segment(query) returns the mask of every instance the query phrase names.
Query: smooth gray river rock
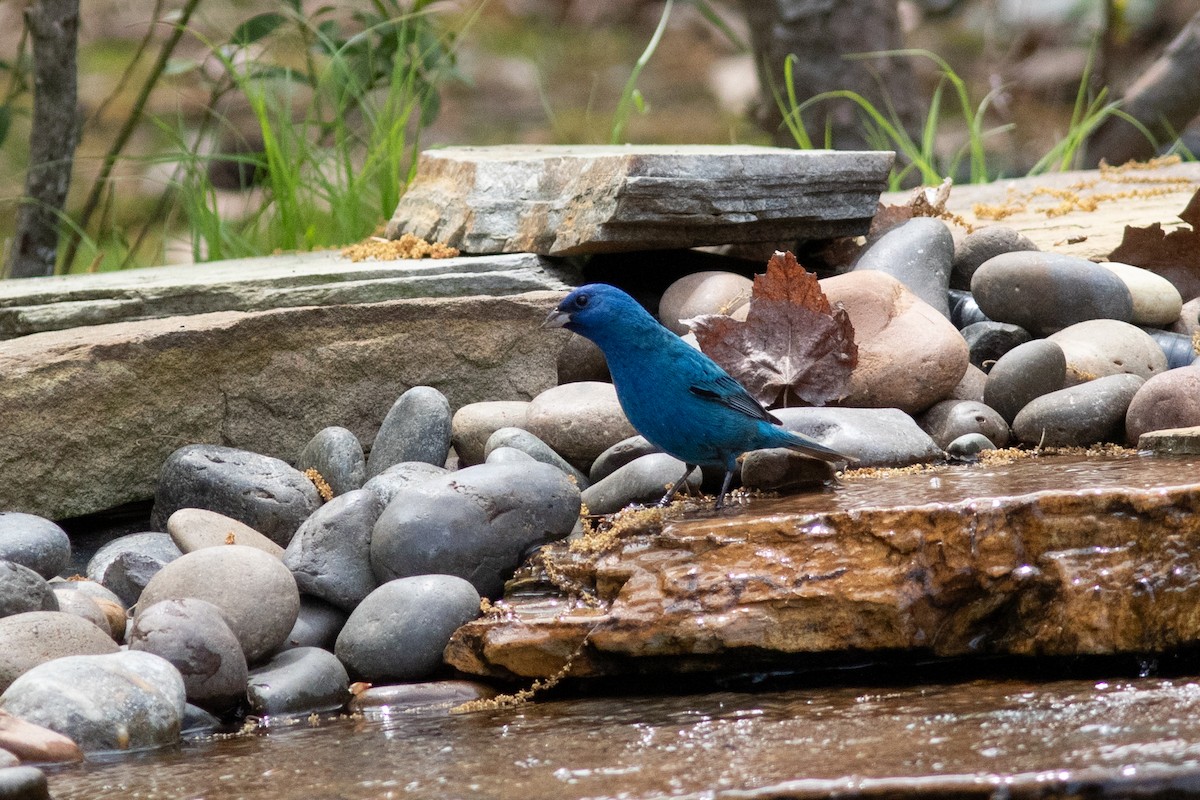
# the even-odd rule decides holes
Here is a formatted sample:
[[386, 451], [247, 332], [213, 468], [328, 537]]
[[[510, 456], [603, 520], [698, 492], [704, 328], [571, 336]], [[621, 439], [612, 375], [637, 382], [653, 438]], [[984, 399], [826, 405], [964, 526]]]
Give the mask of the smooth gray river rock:
[[35, 571], [23, 565], [0, 559], [0, 618], [31, 611], [59, 611], [58, 603], [55, 595], [47, 581]]
[[70, 541], [66, 532], [54, 522], [36, 515], [12, 511], [0, 511], [0, 559], [23, 565], [33, 570], [46, 579], [56, 576], [66, 567], [70, 559]]
[[580, 489], [586, 489], [590, 483], [586, 475], [565, 459], [547, 443], [534, 434], [522, 428], [506, 427], [494, 431], [488, 439], [484, 447], [485, 461], [497, 448], [509, 448], [522, 451], [537, 461], [554, 467], [572, 478]]
[[971, 323], [960, 331], [968, 345], [971, 363], [977, 367], [987, 369], [1003, 355], [1017, 346], [1031, 340], [1029, 332], [1017, 325], [991, 321]]
[[915, 217], [890, 229], [866, 248], [853, 266], [853, 270], [871, 269], [887, 273], [905, 285], [916, 295], [948, 319], [950, 312], [947, 293], [955, 248], [952, 236], [946, 224], [937, 218]]
[[323, 599], [349, 612], [378, 585], [370, 563], [370, 542], [372, 529], [385, 506], [377, 495], [366, 489], [359, 489], [336, 497], [324, 505], [302, 524], [283, 555], [283, 563], [292, 573], [301, 592]]
[[624, 414], [612, 384], [600, 382], [577, 382], [554, 387], [541, 393], [530, 402], [525, 428], [573, 465], [581, 470], [586, 470], [595, 459], [609, 447], [637, 433]]
[[1047, 341], [1053, 342], [1062, 348], [1066, 361], [1066, 385], [1070, 386], [1106, 376], [1125, 373], [1137, 375], [1145, 380], [1167, 370], [1167, 359], [1162, 349], [1147, 332], [1131, 324], [1113, 319], [1096, 319], [1074, 324], [1047, 337]]
[[132, 533], [115, 539], [98, 549], [89, 561], [86, 570], [87, 576], [115, 593], [127, 607], [135, 604], [146, 584], [164, 565], [181, 556], [182, 552], [167, 533], [159, 532]]
[[957, 290], [969, 290], [972, 278], [978, 267], [991, 258], [1004, 253], [1019, 251], [1033, 251], [1039, 249], [1034, 243], [1014, 229], [1003, 225], [990, 225], [971, 232], [956, 244], [950, 280], [950, 288]]
[[298, 647], [318, 647], [332, 651], [337, 637], [348, 616], [344, 611], [321, 599], [301, 593], [300, 598], [300, 608], [296, 622], [280, 649]]
[[388, 505], [395, 494], [402, 489], [448, 473], [446, 468], [422, 462], [403, 462], [390, 467], [364, 484], [363, 489], [376, 495], [384, 506]]
[[453, 445], [463, 466], [467, 466], [482, 463], [486, 457], [485, 446], [492, 433], [501, 428], [510, 427], [523, 428], [529, 403], [525, 401], [484, 401], [463, 406], [454, 413], [452, 421], [452, 435]]
[[621, 467], [643, 456], [660, 451], [640, 434], [623, 440], [611, 446], [598, 456], [592, 464], [588, 476], [591, 482], [595, 483], [603, 479]]
[[296, 468], [302, 472], [311, 468], [317, 470], [336, 496], [362, 487], [366, 479], [366, 461], [362, 445], [352, 431], [340, 426], [329, 426], [321, 430], [305, 445], [296, 462]]
[[1021, 409], [1035, 398], [1062, 389], [1066, 384], [1066, 358], [1061, 346], [1051, 340], [1037, 339], [1016, 347], [997, 360], [987, 375], [983, 399], [988, 406], [996, 410], [1005, 421], [1011, 424]]
[[977, 433], [983, 435], [996, 447], [1007, 446], [1010, 435], [1009, 425], [997, 411], [984, 403], [958, 400], [948, 400], [937, 404], [919, 418], [918, 423], [944, 451], [952, 442], [965, 434]]
[[[650, 504], [660, 501], [667, 489], [684, 475], [686, 463], [665, 453], [655, 452], [633, 460], [617, 469], [603, 479], [584, 490], [581, 499], [591, 514], [611, 514], [632, 503]], [[700, 470], [695, 470], [689, 475], [686, 489], [681, 487], [680, 492], [698, 491], [702, 480]]]
[[1028, 445], [1051, 447], [1085, 447], [1101, 442], [1125, 442], [1125, 419], [1132, 400], [1145, 381], [1140, 376], [1123, 373], [1108, 376], [1046, 394], [1032, 400], [1017, 415], [1012, 425], [1014, 435], [1021, 442]]
[[374, 477], [395, 464], [416, 461], [443, 467], [450, 448], [452, 415], [448, 400], [440, 391], [428, 386], [416, 386], [404, 392], [395, 402], [385, 417], [371, 447], [366, 466], [368, 479]]
[[858, 459], [853, 467], [884, 466], [902, 466], [923, 461], [939, 460], [943, 454], [932, 438], [919, 427], [913, 418], [899, 409], [891, 408], [878, 409], [805, 407], [777, 409], [773, 412], [785, 428], [805, 435], [832, 449]]
[[119, 648], [106, 631], [78, 616], [57, 611], [33, 611], [0, 618], [0, 640], [4, 645], [0, 650], [0, 692], [8, 687], [16, 678], [39, 664], [66, 656], [106, 654], [116, 652]]
[[348, 687], [349, 681], [346, 669], [333, 653], [318, 647], [295, 647], [278, 653], [265, 664], [251, 671], [245, 687], [246, 695], [252, 714], [275, 716], [329, 711], [341, 708], [351, 697]]

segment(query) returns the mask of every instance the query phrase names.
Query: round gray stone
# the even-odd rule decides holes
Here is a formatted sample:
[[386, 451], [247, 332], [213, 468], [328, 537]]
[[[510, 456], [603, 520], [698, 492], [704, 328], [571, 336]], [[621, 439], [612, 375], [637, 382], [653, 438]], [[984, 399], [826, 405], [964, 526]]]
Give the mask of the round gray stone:
[[321, 430], [305, 445], [295, 466], [302, 472], [314, 468], [324, 479], [336, 496], [362, 487], [366, 479], [366, 461], [362, 445], [353, 433], [344, 427], [330, 426]]
[[791, 490], [825, 484], [835, 478], [835, 470], [832, 464], [783, 448], [772, 448], [747, 452], [741, 462], [741, 484], [748, 489], [771, 492]]
[[1140, 375], [1118, 374], [1101, 378], [1044, 395], [1032, 400], [1018, 414], [1013, 424], [1013, 432], [1020, 441], [1026, 444], [1050, 447], [1084, 447], [1101, 442], [1124, 442], [1124, 426], [1126, 413], [1134, 396], [1145, 381]]
[[1010, 425], [1022, 408], [1037, 397], [1063, 389], [1066, 379], [1066, 359], [1062, 348], [1055, 343], [1044, 339], [1037, 339], [1016, 347], [997, 360], [988, 374], [984, 390], [984, 403], [998, 413]]
[[658, 449], [642, 436], [638, 435], [618, 442], [603, 452], [593, 463], [589, 472], [589, 480], [594, 483], [603, 479], [621, 467], [643, 456], [658, 452]]
[[[612, 514], [633, 503], [652, 503], [661, 500], [669, 486], [683, 476], [686, 466], [684, 462], [665, 453], [655, 452], [636, 459], [622, 466], [600, 481], [592, 485], [582, 493], [582, 501], [591, 514]], [[699, 470], [693, 470], [688, 479], [689, 491], [699, 491], [702, 478]]]
[[5, 765], [0, 771], [0, 798], [15, 800], [52, 800], [46, 776], [42, 770], [31, 766], [15, 766], [17, 759], [12, 756], [12, 765]]
[[70, 541], [66, 532], [54, 522], [36, 515], [18, 512], [0, 511], [0, 559], [23, 565], [48, 579], [57, 575], [66, 568], [70, 560]]
[[163, 531], [171, 514], [182, 508], [197, 508], [211, 510], [240, 521], [282, 546], [286, 545], [297, 528], [322, 502], [314, 484], [302, 473], [279, 459], [224, 446], [200, 444], [182, 447], [169, 456], [160, 471], [151, 520], [152, 527]]
[[970, 459], [976, 456], [982, 451], [996, 449], [996, 445], [981, 433], [967, 433], [951, 441], [945, 448], [948, 456], [960, 459]]
[[417, 386], [406, 391], [398, 398], [385, 417], [372, 445], [367, 461], [367, 478], [372, 478], [391, 466], [403, 462], [418, 461], [440, 466], [444, 465], [451, 446], [452, 418], [449, 402], [441, 392], [429, 386]]
[[913, 418], [898, 408], [840, 408], [808, 407], [776, 409], [773, 413], [782, 421], [785, 428], [813, 438], [828, 447], [858, 459], [854, 467], [883, 466], [900, 466], [939, 459], [944, 455], [932, 438], [919, 427]]
[[16, 679], [0, 698], [0, 708], [29, 722], [48, 728], [74, 740], [84, 752], [125, 751], [175, 745], [179, 740], [185, 705], [184, 682], [178, 671], [166, 660], [147, 652], [125, 651], [106, 655], [69, 656], [38, 665]]
[[960, 290], [969, 290], [972, 278], [979, 267], [985, 262], [996, 256], [1010, 252], [1039, 250], [1034, 243], [1014, 229], [1007, 226], [993, 225], [978, 229], [967, 235], [956, 245], [951, 273], [950, 288]]
[[17, 677], [39, 664], [66, 656], [89, 654], [106, 654], [116, 652], [118, 647], [111, 637], [95, 625], [75, 615], [57, 611], [33, 611], [0, 618], [0, 674], [0, 692], [4, 691]]
[[513, 447], [501, 446], [490, 451], [485, 459], [485, 463], [492, 464], [510, 464], [539, 463], [534, 457], [523, 451]]
[[281, 649], [296, 647], [320, 647], [332, 651], [337, 637], [348, 616], [344, 611], [323, 600], [301, 593], [301, 603], [296, 622], [284, 643]]
[[394, 465], [365, 483], [363, 489], [376, 495], [385, 507], [389, 504], [393, 496], [402, 489], [422, 483], [429, 479], [447, 474], [446, 468], [422, 462], [403, 462]]
[[961, 330], [964, 339], [968, 344], [971, 364], [987, 371], [996, 360], [1015, 347], [1031, 340], [1029, 332], [1019, 326], [991, 321], [984, 321], [971, 324]]
[[568, 536], [577, 521], [580, 509], [580, 490], [559, 470], [546, 464], [528, 464], [516, 466], [485, 464], [467, 468], [398, 492], [376, 523], [371, 538], [371, 563], [380, 584], [396, 578], [435, 573], [454, 575], [470, 581], [482, 595], [497, 596], [529, 548]]
[[454, 413], [452, 421], [452, 439], [454, 448], [464, 466], [482, 463], [486, 457], [485, 446], [492, 433], [501, 428], [510, 427], [521, 428], [525, 423], [529, 401], [490, 401], [467, 404]]
[[947, 293], [954, 254], [954, 242], [949, 228], [940, 220], [928, 217], [915, 217], [890, 229], [866, 248], [853, 266], [854, 271], [868, 269], [884, 272], [899, 280], [921, 299], [947, 318], [951, 317]]
[[496, 430], [489, 438], [485, 446], [485, 459], [497, 448], [505, 447], [520, 450], [539, 462], [553, 466], [573, 478], [580, 489], [585, 489], [590, 483], [586, 475], [567, 461], [545, 442], [530, 432], [519, 428], [509, 427]]
[[966, 434], [978, 432], [995, 445], [1001, 447], [1007, 445], [1010, 436], [1009, 425], [997, 411], [983, 403], [964, 400], [947, 400], [934, 405], [917, 420], [919, 424], [941, 448], [946, 449], [950, 443]]
[[295, 623], [299, 609], [299, 593], [293, 575], [281, 561], [256, 549], [240, 545], [229, 545], [199, 550], [186, 554], [167, 565], [154, 576], [144, 590], [138, 604], [138, 615], [154, 604], [169, 599], [196, 598], [208, 601], [217, 607], [238, 640], [249, 664], [254, 664], [282, 644]]
[[951, 311], [951, 323], [960, 330], [975, 322], [989, 321], [988, 317], [980, 309], [972, 294], [968, 291], [953, 289], [948, 291], [948, 299]]
[[147, 583], [164, 565], [183, 555], [168, 533], [161, 532], [132, 533], [113, 540], [98, 549], [89, 561], [86, 569], [87, 577], [104, 586], [117, 595], [126, 607], [133, 606]]
[[251, 672], [245, 686], [246, 696], [251, 710], [254, 714], [276, 716], [311, 713], [341, 709], [350, 698], [348, 673], [342, 663], [332, 652], [316, 647], [296, 647], [278, 653], [265, 664]]
[[1025, 251], [1006, 253], [992, 258], [980, 266], [972, 280], [971, 293], [981, 309], [990, 319], [1022, 326], [1036, 337], [1044, 336], [1079, 322], [1094, 319], [1113, 319], [1129, 322], [1133, 319], [1133, 301], [1126, 284], [1115, 274], [1085, 259], [1058, 253]]
[[178, 598], [158, 602], [139, 613], [132, 627], [129, 639], [129, 650], [149, 652], [161, 657], [174, 665], [183, 678], [187, 700], [200, 707], [219, 714], [231, 709], [244, 697], [248, 672], [246, 660], [238, 640], [226, 622], [219, 608], [210, 602], [196, 598]]
[[351, 615], [337, 639], [335, 653], [351, 673], [370, 681], [399, 680], [420, 680], [433, 674], [442, 664], [442, 654], [454, 630], [480, 614], [480, 595], [470, 583], [454, 575], [427, 574], [393, 580], [383, 584], [368, 596]]
[[299, 529], [283, 555], [283, 563], [293, 574], [300, 591], [327, 601], [349, 612], [378, 585], [370, 564], [370, 542], [372, 529], [385, 507], [376, 494], [366, 489], [359, 489], [336, 497], [314, 513]]
[[7, 617], [20, 613], [36, 611], [55, 611], [59, 610], [56, 596], [45, 579], [35, 571], [23, 565], [8, 561], [0, 560], [0, 617]]

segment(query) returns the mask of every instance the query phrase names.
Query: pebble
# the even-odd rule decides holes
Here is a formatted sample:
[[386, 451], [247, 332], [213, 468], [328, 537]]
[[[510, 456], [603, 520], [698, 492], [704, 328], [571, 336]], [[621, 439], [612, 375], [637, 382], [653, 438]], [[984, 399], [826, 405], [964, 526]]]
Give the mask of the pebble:
[[95, 625], [75, 615], [57, 611], [33, 611], [0, 618], [0, 642], [4, 643], [0, 651], [0, 691], [4, 691], [16, 678], [39, 664], [66, 656], [105, 654], [116, 652], [119, 648], [110, 636]]
[[295, 623], [299, 609], [299, 594], [293, 574], [279, 560], [256, 549], [238, 544], [189, 552], [167, 565], [152, 579], [143, 592], [138, 605], [138, 616], [145, 609], [165, 599], [198, 598], [216, 605], [240, 644], [249, 664], [255, 664], [282, 644]]
[[1036, 398], [1062, 389], [1066, 384], [1066, 358], [1062, 349], [1057, 343], [1043, 339], [1036, 339], [1018, 346], [1001, 357], [988, 373], [984, 393], [984, 403], [993, 409], [1010, 425], [1022, 408]]
[[996, 449], [996, 444], [981, 433], [967, 433], [951, 441], [945, 448], [947, 455], [953, 458], [966, 459], [976, 457], [981, 451]]
[[587, 381], [609, 382], [611, 378], [605, 356], [598, 346], [585, 337], [570, 332], [556, 362], [557, 384]]
[[1003, 355], [1015, 347], [1031, 340], [1031, 335], [1024, 328], [1006, 323], [987, 321], [972, 324], [962, 329], [961, 333], [968, 345], [971, 364], [985, 370]]
[[0, 618], [33, 611], [58, 611], [58, 601], [48, 582], [41, 575], [24, 565], [0, 559]]
[[[655, 503], [663, 497], [667, 489], [684, 474], [686, 463], [665, 453], [656, 452], [638, 458], [620, 467], [603, 479], [587, 488], [582, 494], [582, 501], [590, 514], [612, 514], [633, 503]], [[698, 491], [702, 480], [700, 470], [694, 470], [689, 476], [687, 486], [690, 491]]]
[[300, 598], [300, 608], [296, 622], [282, 646], [283, 648], [302, 647], [319, 647], [332, 651], [337, 637], [348, 616], [344, 611], [323, 600], [301, 593]]
[[[66, 762], [82, 760], [83, 754], [77, 745], [69, 738], [47, 728], [23, 720], [10, 714], [0, 711], [0, 753], [9, 753], [26, 762]], [[4, 793], [0, 791], [0, 798], [7, 798]]]
[[978, 229], [968, 234], [956, 245], [951, 274], [950, 287], [957, 290], [969, 290], [974, 274], [983, 263], [994, 257], [1005, 253], [1021, 251], [1035, 251], [1039, 248], [1030, 240], [1011, 227], [999, 225], [993, 225]]
[[906, 286], [918, 297], [947, 319], [951, 317], [947, 294], [955, 249], [951, 232], [943, 221], [929, 217], [915, 217], [892, 228], [872, 243], [861, 254], [851, 270], [876, 270], [890, 275]]
[[0, 510], [0, 559], [25, 566], [47, 579], [54, 577], [66, 568], [70, 560], [70, 541], [66, 532], [53, 521], [31, 514]]
[[489, 438], [485, 446], [485, 460], [498, 448], [510, 448], [522, 451], [537, 461], [554, 467], [572, 478], [581, 489], [587, 488], [590, 484], [587, 476], [566, 460], [545, 442], [529, 431], [518, 428], [501, 428], [494, 432]]
[[[98, 606], [108, 619], [108, 626], [115, 641], [123, 641], [126, 628], [127, 618], [127, 606], [115, 593], [93, 580], [72, 578], [67, 584], [80, 593], [89, 597]], [[63, 579], [55, 577], [51, 582], [52, 588]]]
[[960, 330], [971, 324], [990, 320], [980, 309], [972, 294], [968, 291], [952, 289], [948, 291], [948, 299], [951, 310], [951, 323]]
[[1008, 424], [998, 412], [984, 403], [969, 401], [948, 400], [936, 404], [919, 418], [918, 423], [944, 451], [951, 443], [966, 434], [977, 433], [985, 437], [995, 446], [1002, 447], [1007, 445], [1010, 433]]
[[858, 364], [851, 376], [847, 396], [840, 401], [844, 405], [865, 408], [897, 408], [909, 413], [917, 413], [943, 399], [957, 386], [970, 362], [968, 347], [959, 332], [948, 320], [890, 276], [876, 270], [860, 270], [821, 280], [821, 287], [832, 304], [844, 304], [853, 325], [858, 351]]
[[681, 336], [690, 332], [690, 328], [684, 321], [703, 315], [714, 314], [725, 315], [744, 320], [749, 309], [749, 304], [754, 282], [745, 276], [725, 271], [702, 271], [683, 276], [670, 284], [661, 297], [658, 309], [658, 318], [664, 326]]
[[1028, 445], [1050, 447], [1086, 447], [1097, 443], [1124, 440], [1124, 424], [1127, 411], [1136, 392], [1146, 382], [1140, 376], [1121, 373], [1100, 378], [1037, 397], [1025, 406], [1017, 415], [1011, 428], [1019, 441]]
[[580, 511], [580, 489], [559, 470], [541, 463], [512, 466], [485, 464], [467, 468], [400, 491], [380, 517], [373, 530], [370, 544], [371, 564], [380, 584], [398, 578], [432, 573], [455, 575], [470, 581], [481, 595], [496, 597], [529, 548], [568, 536], [575, 525]]
[[1167, 369], [1173, 369], [1189, 365], [1195, 361], [1200, 352], [1196, 349], [1200, 339], [1196, 339], [1194, 334], [1187, 335], [1170, 331], [1155, 329], [1143, 328], [1158, 345], [1166, 358]]
[[276, 558], [282, 558], [284, 548], [245, 524], [222, 514], [204, 509], [184, 508], [174, 512], [167, 520], [166, 529], [172, 540], [183, 554], [206, 548], [237, 544], [256, 548]]
[[455, 629], [480, 615], [480, 596], [473, 585], [460, 577], [441, 574], [424, 574], [388, 581], [376, 589], [351, 614], [337, 640], [335, 651], [337, 656], [353, 675], [369, 681], [426, 679], [440, 668], [444, 649]]
[[114, 632], [107, 615], [93, 599], [75, 588], [70, 582], [59, 582], [50, 585], [57, 601], [59, 611], [77, 616], [95, 625], [106, 634], [118, 642], [124, 637], [124, 624], [118, 631]]
[[450, 449], [452, 416], [449, 402], [441, 392], [430, 386], [416, 386], [404, 392], [395, 402], [385, 417], [372, 445], [366, 464], [366, 474], [369, 480], [397, 463], [417, 461], [439, 466], [444, 465]]
[[643, 456], [660, 451], [641, 435], [636, 435], [615, 444], [600, 454], [593, 463], [589, 472], [588, 478], [593, 483], [600, 481], [621, 467]]
[[220, 608], [207, 601], [190, 597], [160, 601], [139, 612], [130, 631], [129, 650], [152, 653], [170, 662], [180, 673], [184, 683], [186, 697], [189, 702], [215, 713], [222, 713], [232, 710], [246, 693], [247, 663], [238, 639], [225, 621]]
[[422, 462], [403, 462], [394, 465], [365, 483], [363, 489], [376, 495], [383, 506], [387, 506], [395, 494], [402, 489], [448, 473], [446, 468]]
[[352, 431], [340, 426], [330, 426], [319, 431], [302, 449], [296, 464], [297, 469], [303, 472], [311, 468], [316, 470], [326, 482], [335, 496], [361, 488], [366, 479], [366, 460], [361, 443]]
[[1141, 435], [1150, 431], [1190, 427], [1200, 425], [1200, 364], [1168, 371], [1150, 378], [1138, 391], [1129, 405], [1126, 420], [1127, 441], [1131, 444], [1136, 443]]
[[1112, 272], [1124, 283], [1130, 294], [1132, 302], [1132, 317], [1130, 321], [1139, 325], [1159, 326], [1172, 324], [1180, 318], [1182, 302], [1178, 289], [1165, 278], [1145, 269], [1117, 262], [1099, 262], [1098, 266]]
[[530, 402], [525, 428], [578, 469], [585, 470], [604, 450], [620, 441], [636, 434], [621, 408], [612, 384], [597, 382], [577, 382], [546, 389]]
[[285, 546], [297, 528], [322, 503], [317, 489], [304, 474], [279, 459], [220, 445], [197, 444], [183, 447], [171, 454], [161, 468], [150, 525], [157, 530], [164, 530], [169, 517], [180, 508], [199, 508], [211, 510], [239, 520], [281, 546]]
[[164, 565], [183, 555], [168, 533], [158, 532], [147, 532], [130, 534], [114, 539], [98, 549], [87, 564], [86, 573], [88, 577], [116, 594], [126, 607], [134, 606], [147, 583]]
[[167, 661], [150, 653], [129, 650], [105, 655], [81, 655], [64, 657], [37, 666], [17, 678], [0, 697], [0, 707], [9, 713], [57, 732], [71, 739], [85, 752], [124, 751], [175, 745], [179, 742], [185, 703], [184, 682], [178, 671]]
[[246, 686], [246, 696], [252, 713], [271, 716], [315, 713], [341, 709], [350, 698], [348, 673], [342, 663], [332, 652], [316, 647], [296, 647], [278, 653], [265, 664], [251, 671]]
[[1183, 303], [1178, 320], [1174, 321], [1170, 328], [1172, 332], [1183, 334], [1190, 337], [1200, 330], [1200, 296]]
[[510, 446], [500, 446], [491, 450], [486, 458], [484, 463], [493, 464], [510, 464], [539, 463], [534, 457], [523, 451]]
[[192, 736], [201, 737], [208, 737], [216, 733], [221, 726], [221, 720], [211, 713], [191, 703], [187, 703], [181, 725], [181, 736], [186, 737]]
[[943, 454], [931, 437], [920, 428], [912, 417], [897, 408], [883, 408], [879, 409], [807, 407], [778, 409], [772, 412], [779, 418], [785, 428], [808, 436], [828, 447], [858, 459], [853, 467], [903, 466], [924, 461], [940, 460]]
[[740, 475], [743, 488], [767, 492], [785, 491], [824, 484], [834, 479], [836, 474], [833, 465], [784, 448], [772, 448], [746, 453], [742, 460]]
[[1063, 350], [1066, 361], [1066, 385], [1070, 386], [1106, 376], [1125, 373], [1134, 374], [1146, 379], [1167, 370], [1167, 361], [1164, 352], [1149, 334], [1134, 325], [1116, 320], [1100, 319], [1077, 323], [1049, 336], [1047, 340], [1059, 345]]
[[950, 393], [946, 399], [961, 400], [971, 400], [983, 402], [986, 384], [988, 379], [988, 374], [972, 363], [967, 369], [959, 383]]
[[464, 680], [446, 680], [441, 681], [373, 686], [355, 695], [347, 709], [352, 712], [382, 711], [389, 714], [399, 711], [409, 713], [442, 711], [448, 712], [455, 707], [467, 702], [493, 698], [497, 691], [486, 684]]
[[384, 508], [380, 498], [369, 490], [359, 489], [335, 498], [318, 510], [302, 524], [283, 555], [283, 563], [293, 574], [300, 591], [324, 600], [348, 612], [378, 586], [370, 562], [370, 542], [372, 529]]
[[485, 447], [489, 438], [496, 430], [509, 427], [522, 428], [525, 424], [529, 401], [490, 401], [473, 403], [462, 406], [452, 417], [452, 442], [462, 464], [468, 466], [483, 463], [486, 456]]
[[1080, 322], [1093, 319], [1112, 319], [1130, 322], [1133, 318], [1133, 301], [1126, 284], [1112, 272], [1082, 258], [1056, 253], [1030, 251], [1007, 253], [994, 257], [980, 266], [972, 280], [971, 291], [981, 310], [991, 319], [1021, 326], [1038, 338]]
[[12, 765], [0, 769], [0, 798], [7, 800], [52, 800], [46, 776], [40, 769], [30, 766], [18, 766]]

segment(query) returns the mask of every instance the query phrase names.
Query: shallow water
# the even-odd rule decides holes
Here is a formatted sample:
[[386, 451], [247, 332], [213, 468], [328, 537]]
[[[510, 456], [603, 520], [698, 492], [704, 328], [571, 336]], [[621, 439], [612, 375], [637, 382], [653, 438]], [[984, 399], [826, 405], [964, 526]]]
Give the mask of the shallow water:
[[[1038, 681], [972, 678], [981, 671], [964, 662], [961, 674], [952, 662], [929, 667], [912, 664], [824, 678], [799, 674], [769, 679], [770, 691], [728, 690], [720, 678], [690, 678], [691, 693], [658, 693], [632, 682], [626, 694], [588, 697], [587, 684], [572, 687], [573, 695], [535, 701], [515, 709], [452, 715], [439, 711], [383, 713], [274, 726], [267, 732], [230, 739], [190, 741], [178, 749], [57, 768], [49, 776], [55, 798], [330, 798], [469, 797], [529, 800], [568, 798], [754, 798], [848, 796], [1030, 797], [1200, 794], [1200, 678], [1129, 678], [1129, 664], [1086, 668], [1111, 678]], [[754, 502], [735, 514], [940, 503], [1053, 490], [1079, 492], [1176, 486], [1200, 481], [1200, 458], [1130, 458], [1090, 460], [1046, 458], [1002, 466], [847, 481], [835, 492]], [[1185, 656], [1174, 664], [1186, 674], [1200, 675], [1200, 658], [1192, 665]], [[1033, 674], [1026, 660], [1019, 673]]]

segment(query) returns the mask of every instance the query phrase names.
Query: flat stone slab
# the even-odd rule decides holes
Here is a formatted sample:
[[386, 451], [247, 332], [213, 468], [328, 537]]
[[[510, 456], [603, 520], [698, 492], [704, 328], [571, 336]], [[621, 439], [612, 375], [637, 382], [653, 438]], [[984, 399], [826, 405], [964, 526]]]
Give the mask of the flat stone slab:
[[1140, 436], [1138, 442], [1138, 449], [1165, 454], [1190, 455], [1200, 455], [1200, 425], [1191, 427], [1168, 429], [1147, 432]]
[[565, 266], [529, 253], [481, 257], [353, 262], [336, 250], [231, 260], [189, 265], [155, 267], [107, 273], [0, 281], [0, 340], [38, 332], [121, 321], [225, 311], [251, 311], [300, 306], [379, 302], [407, 298], [482, 295], [500, 296], [540, 290], [567, 291], [573, 275]]
[[932, 656], [1154, 654], [1200, 643], [1200, 570], [1188, 555], [1200, 546], [1200, 459], [1193, 457], [1087, 459], [1048, 456], [996, 466], [846, 479], [843, 487], [830, 493], [752, 502], [741, 514], [698, 510], [665, 521], [659, 512], [647, 510], [614, 533], [546, 546], [493, 612], [457, 631], [446, 651], [447, 662], [469, 675], [549, 677], [569, 663], [569, 675], [580, 676], [634, 672], [798, 668], [814, 655], [911, 652]]
[[865, 233], [895, 156], [890, 152], [813, 151], [747, 146], [638, 146], [514, 146], [449, 148], [421, 153], [416, 174], [387, 227], [386, 236], [395, 240], [405, 233], [446, 243], [470, 254], [530, 252], [554, 256], [745, 243], [783, 243]]
[[195, 443], [223, 444], [294, 461], [305, 443], [325, 426], [344, 426], [368, 445], [395, 399], [413, 385], [431, 385], [444, 393], [455, 407], [482, 400], [528, 399], [556, 383], [556, 359], [562, 340], [538, 329], [547, 312], [562, 296], [561, 292], [532, 292], [504, 297], [429, 298], [357, 305], [287, 308], [254, 312], [226, 311], [36, 333], [0, 343], [0, 509], [33, 513], [56, 519], [98, 511], [152, 496], [158, 472], [166, 457], [180, 446]]

